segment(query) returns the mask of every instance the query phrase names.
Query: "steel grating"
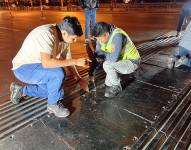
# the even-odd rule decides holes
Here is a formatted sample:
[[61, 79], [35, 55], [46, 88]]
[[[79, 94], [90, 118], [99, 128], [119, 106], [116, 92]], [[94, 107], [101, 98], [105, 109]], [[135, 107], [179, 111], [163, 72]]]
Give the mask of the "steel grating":
[[[102, 86], [104, 75], [102, 72], [97, 74], [98, 83], [96, 83], [98, 86], [96, 96], [93, 92], [81, 98], [80, 110], [68, 119], [58, 119], [53, 116], [47, 117], [46, 104], [45, 99], [34, 98], [30, 98], [18, 105], [14, 105], [9, 102], [4, 103], [0, 107], [0, 139], [4, 141], [0, 143], [6, 143], [8, 139], [6, 137], [11, 135], [20, 129], [26, 126], [34, 120], [41, 118], [40, 121], [43, 124], [55, 134], [59, 136], [63, 141], [71, 146], [70, 149], [111, 149], [115, 148], [120, 149], [124, 147], [130, 148], [133, 145], [132, 149], [152, 149], [185, 148], [189, 148], [190, 136], [190, 104], [189, 94], [186, 98], [184, 98], [190, 88], [189, 79], [191, 75], [187, 72], [179, 70], [172, 72], [165, 68], [164, 59], [160, 52], [155, 55], [157, 48], [165, 47], [174, 44], [176, 44], [179, 39], [174, 36], [175, 35], [169, 35], [161, 36], [147, 43], [137, 46], [143, 56], [147, 56], [142, 66], [143, 70], [138, 71], [136, 81], [129, 85], [126, 89], [126, 91], [121, 99], [106, 100], [100, 97], [103, 95], [103, 86]], [[67, 80], [66, 84], [69, 89], [75, 88], [72, 83], [76, 83], [69, 76]], [[78, 89], [71, 92], [66, 98], [69, 99], [73, 99], [79, 96], [79, 94], [73, 97], [71, 96], [80, 91]], [[84, 77], [87, 77], [87, 70], [80, 70], [80, 74]], [[176, 75], [171, 80], [169, 80], [172, 75]], [[175, 79], [183, 80], [180, 83]], [[19, 135], [17, 133], [16, 140]], [[170, 82], [160, 82], [163, 81], [168, 81]], [[126, 135], [128, 131], [130, 134]], [[4, 144], [5, 150], [7, 148]], [[156, 107], [159, 109], [154, 109]]]

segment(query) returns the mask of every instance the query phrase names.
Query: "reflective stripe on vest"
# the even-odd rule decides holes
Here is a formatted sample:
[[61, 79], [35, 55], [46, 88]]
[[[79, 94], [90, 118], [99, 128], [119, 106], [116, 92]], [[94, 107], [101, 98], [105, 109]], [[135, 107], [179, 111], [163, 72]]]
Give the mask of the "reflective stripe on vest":
[[119, 60], [127, 60], [129, 59], [136, 60], [140, 59], [140, 57], [139, 53], [136, 48], [135, 46], [129, 37], [126, 32], [119, 28], [116, 28], [112, 33], [112, 34], [109, 40], [106, 44], [101, 44], [101, 50], [107, 53], [112, 53], [113, 50], [112, 45], [112, 41], [115, 35], [118, 34], [122, 34], [127, 38], [127, 42], [126, 44], [121, 51], [120, 57]]

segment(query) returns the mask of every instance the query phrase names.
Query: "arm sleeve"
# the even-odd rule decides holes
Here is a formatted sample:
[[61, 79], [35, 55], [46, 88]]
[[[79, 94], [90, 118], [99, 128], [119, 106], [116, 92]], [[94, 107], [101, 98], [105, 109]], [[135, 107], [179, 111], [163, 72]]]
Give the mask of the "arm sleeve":
[[123, 35], [121, 34], [116, 34], [113, 39], [112, 42], [112, 44], [113, 52], [106, 55], [106, 59], [110, 61], [115, 62], [119, 59], [120, 54], [123, 47]]
[[101, 51], [101, 46], [97, 40], [96, 43], [96, 49], [95, 54], [96, 52], [97, 56], [101, 56], [105, 55], [105, 53]]
[[35, 41], [37, 49], [41, 52], [48, 53], [46, 54], [51, 54], [52, 51], [54, 47], [54, 40], [51, 34], [49, 33], [44, 32], [44, 33], [39, 34], [38, 37], [35, 38]]

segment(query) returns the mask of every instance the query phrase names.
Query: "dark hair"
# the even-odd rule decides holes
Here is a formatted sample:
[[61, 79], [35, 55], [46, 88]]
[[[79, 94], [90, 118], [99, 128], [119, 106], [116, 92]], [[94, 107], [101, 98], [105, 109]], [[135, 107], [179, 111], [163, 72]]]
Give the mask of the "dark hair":
[[80, 23], [78, 19], [76, 18], [78, 17], [75, 17], [67, 16], [62, 19], [64, 20], [57, 24], [57, 25], [60, 30], [65, 30], [65, 31], [69, 33], [67, 34], [73, 35], [82, 36], [83, 34], [82, 28]]
[[93, 27], [91, 31], [91, 35], [94, 37], [98, 37], [103, 35], [104, 34], [108, 32], [110, 33], [113, 26], [110, 24], [103, 22], [97, 22]]

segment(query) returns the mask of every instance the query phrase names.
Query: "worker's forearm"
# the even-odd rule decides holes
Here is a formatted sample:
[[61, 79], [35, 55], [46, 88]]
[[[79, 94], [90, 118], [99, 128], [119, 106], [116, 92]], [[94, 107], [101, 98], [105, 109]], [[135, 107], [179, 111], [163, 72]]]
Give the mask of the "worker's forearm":
[[43, 67], [48, 68], [65, 67], [68, 66], [72, 66], [76, 65], [76, 60], [74, 59], [69, 59], [65, 60], [53, 59], [54, 58], [47, 60], [49, 61], [43, 62], [42, 63]]

